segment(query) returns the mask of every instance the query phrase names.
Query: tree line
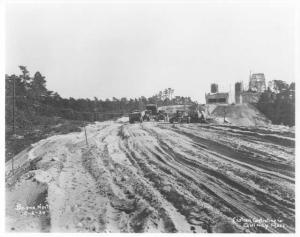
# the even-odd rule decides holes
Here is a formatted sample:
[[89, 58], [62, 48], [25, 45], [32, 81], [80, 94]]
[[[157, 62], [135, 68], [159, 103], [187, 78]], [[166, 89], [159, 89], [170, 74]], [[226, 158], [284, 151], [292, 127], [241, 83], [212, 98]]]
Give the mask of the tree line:
[[256, 106], [265, 116], [271, 120], [273, 124], [281, 124], [291, 126], [295, 126], [295, 82], [289, 84], [281, 80], [274, 80], [274, 88], [269, 88], [264, 92], [262, 94]]
[[92, 121], [98, 120], [100, 121], [126, 114], [136, 109], [141, 110], [145, 109], [146, 104], [156, 104], [159, 106], [181, 104], [190, 104], [194, 103], [190, 97], [174, 96], [174, 90], [170, 88], [160, 91], [156, 94], [148, 98], [143, 96], [138, 98], [115, 98], [102, 100], [95, 97], [93, 99], [85, 98], [76, 99], [71, 97], [69, 98], [63, 98], [56, 92], [47, 89], [46, 84], [46, 78], [38, 70], [32, 77], [26, 66], [19, 66], [21, 73], [18, 75], [5, 75], [6, 97], [6, 120], [8, 125], [10, 125], [12, 121], [13, 93], [14, 83], [15, 83], [16, 118], [18, 126], [22, 126], [22, 124], [34, 120], [36, 115], [49, 116], [58, 116], [66, 119]]

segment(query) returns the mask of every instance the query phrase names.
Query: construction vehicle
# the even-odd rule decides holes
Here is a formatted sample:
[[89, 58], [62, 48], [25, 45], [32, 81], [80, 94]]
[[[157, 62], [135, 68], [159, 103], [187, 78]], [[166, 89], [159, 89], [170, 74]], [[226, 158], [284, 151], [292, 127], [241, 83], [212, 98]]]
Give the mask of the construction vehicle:
[[155, 121], [164, 120], [164, 122], [166, 117], [165, 113], [162, 112], [164, 111], [158, 111], [157, 105], [155, 104], [150, 104], [146, 105], [146, 110], [144, 111], [143, 120], [146, 121], [151, 121], [149, 120]]
[[147, 110], [143, 111], [143, 121], [150, 121], [150, 120], [152, 116], [152, 111], [150, 110]]
[[170, 123], [190, 123], [191, 119], [191, 118], [188, 113], [187, 111], [183, 110], [177, 110], [175, 114], [173, 114], [169, 120]]
[[195, 110], [191, 110], [193, 111], [189, 111], [190, 121], [192, 123], [206, 123], [205, 116], [203, 111]]
[[129, 123], [133, 124], [135, 122], [141, 122], [139, 123], [143, 122], [143, 117], [141, 112], [139, 111], [134, 111], [130, 113], [129, 116]]
[[149, 113], [150, 120], [157, 120], [157, 116], [158, 112], [157, 105], [155, 104], [149, 104], [147, 105], [146, 106], [146, 111], [152, 111], [150, 112]]
[[167, 121], [168, 120], [168, 116], [166, 112], [163, 110], [159, 110], [157, 116], [156, 120], [159, 121]]

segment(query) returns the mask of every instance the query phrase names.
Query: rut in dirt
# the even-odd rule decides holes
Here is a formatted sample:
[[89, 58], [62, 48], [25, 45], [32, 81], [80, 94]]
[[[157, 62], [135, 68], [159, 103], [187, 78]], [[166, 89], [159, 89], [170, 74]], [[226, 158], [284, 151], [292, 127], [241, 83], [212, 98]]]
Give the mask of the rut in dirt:
[[[253, 151], [253, 144], [245, 145], [251, 139], [244, 134], [237, 139], [242, 140], [246, 143], [239, 147], [235, 146], [234, 141], [230, 144], [219, 141], [214, 137], [209, 139], [199, 134], [207, 133], [207, 129], [198, 128], [195, 134], [195, 127], [189, 126], [169, 126], [164, 124], [155, 126], [144, 124], [140, 126], [126, 127], [122, 128], [124, 143], [133, 155], [132, 156], [144, 174], [164, 196], [187, 220], [202, 219], [197, 224], [212, 229], [221, 220], [226, 223], [234, 217], [241, 216], [248, 218], [280, 218], [287, 224], [285, 228], [270, 229], [270, 231], [281, 232], [289, 232], [293, 230], [295, 224], [294, 217], [294, 196], [293, 163], [288, 160], [282, 162], [281, 156], [275, 157], [270, 161], [265, 152]], [[283, 148], [266, 139], [265, 143], [268, 148], [277, 149], [282, 153]], [[256, 228], [251, 231], [260, 232], [268, 232], [262, 228]], [[288, 155], [293, 157], [293, 152], [289, 149]], [[195, 223], [193, 220], [188, 223]], [[199, 206], [203, 208], [194, 208]]]
[[[126, 122], [108, 121], [87, 126], [88, 144], [86, 144], [84, 132], [51, 137], [37, 144], [28, 152], [21, 153], [16, 159], [16, 176], [9, 175], [9, 162], [7, 166], [7, 195], [10, 201], [8, 206], [9, 226], [15, 227], [19, 225], [30, 230], [50, 232], [54, 231], [75, 232], [133, 232], [137, 233], [150, 232], [182, 233], [255, 232], [289, 233], [295, 231], [295, 220], [294, 137], [292, 133], [268, 130], [261, 128], [213, 125], [152, 123], [130, 124]], [[20, 198], [19, 193], [27, 192], [23, 202], [42, 203], [49, 205], [49, 211], [44, 219], [23, 219], [12, 208]], [[266, 228], [259, 226], [245, 227], [243, 222], [234, 221], [237, 217], [246, 219], [257, 218], [278, 220], [285, 225]], [[28, 199], [34, 191], [36, 186], [35, 180], [39, 181], [44, 187], [39, 194]]]

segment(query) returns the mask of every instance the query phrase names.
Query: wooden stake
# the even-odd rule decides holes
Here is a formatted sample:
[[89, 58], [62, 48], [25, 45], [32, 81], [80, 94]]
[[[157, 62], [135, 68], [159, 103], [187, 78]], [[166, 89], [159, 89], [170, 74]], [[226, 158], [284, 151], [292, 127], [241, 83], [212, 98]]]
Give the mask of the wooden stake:
[[14, 174], [14, 157], [12, 157], [12, 174]]
[[86, 126], [84, 126], [85, 133], [86, 143], [87, 147], [88, 145], [88, 143], [86, 130]]

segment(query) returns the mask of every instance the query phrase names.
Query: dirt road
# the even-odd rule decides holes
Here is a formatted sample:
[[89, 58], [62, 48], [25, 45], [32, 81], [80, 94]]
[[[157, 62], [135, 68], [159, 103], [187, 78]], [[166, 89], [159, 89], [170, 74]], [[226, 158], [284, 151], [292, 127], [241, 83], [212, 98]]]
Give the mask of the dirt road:
[[[14, 160], [14, 176], [11, 171], [11, 161], [6, 163], [7, 202], [6, 209], [7, 231], [15, 231], [114, 232], [295, 232], [294, 132], [276, 130], [217, 125], [153, 123], [131, 124], [120, 120], [93, 124], [87, 127], [88, 147], [85, 141], [84, 132], [56, 136], [40, 141], [31, 149], [20, 153]], [[37, 206], [46, 208], [44, 214], [27, 214], [26, 210]]]

